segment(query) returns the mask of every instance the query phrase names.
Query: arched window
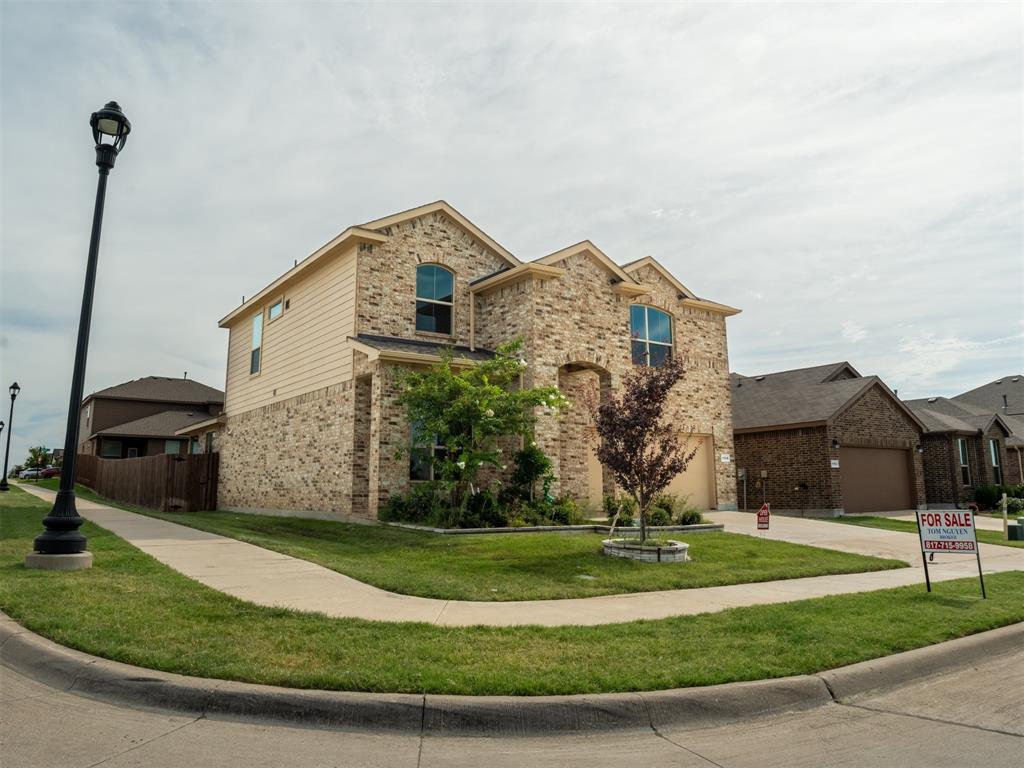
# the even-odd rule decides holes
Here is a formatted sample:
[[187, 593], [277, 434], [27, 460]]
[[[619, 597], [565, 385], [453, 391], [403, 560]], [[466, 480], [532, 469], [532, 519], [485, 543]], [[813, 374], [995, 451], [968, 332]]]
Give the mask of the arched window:
[[632, 305], [630, 314], [632, 359], [633, 364], [659, 367], [672, 356], [672, 318], [668, 313], [647, 305]]
[[416, 330], [450, 335], [452, 331], [453, 294], [454, 274], [443, 267], [433, 264], [425, 264], [417, 267], [416, 278]]

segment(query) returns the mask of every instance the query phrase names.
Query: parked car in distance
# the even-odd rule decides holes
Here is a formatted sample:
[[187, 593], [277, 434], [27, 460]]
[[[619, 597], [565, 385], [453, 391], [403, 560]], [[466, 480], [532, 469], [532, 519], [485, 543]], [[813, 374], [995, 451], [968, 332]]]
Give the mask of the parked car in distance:
[[61, 467], [51, 467], [44, 468], [39, 476], [44, 479], [58, 477], [61, 475]]
[[22, 471], [20, 475], [19, 474], [20, 479], [39, 479], [43, 470], [37, 469], [27, 469]]

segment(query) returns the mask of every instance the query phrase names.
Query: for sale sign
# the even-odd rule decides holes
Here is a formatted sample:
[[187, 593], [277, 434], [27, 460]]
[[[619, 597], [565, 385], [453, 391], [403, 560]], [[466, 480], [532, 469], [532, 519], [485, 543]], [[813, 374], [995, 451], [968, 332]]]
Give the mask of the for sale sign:
[[770, 508], [769, 503], [765, 502], [759, 510], [757, 514], [757, 530], [769, 530]]
[[926, 553], [940, 552], [947, 553], [976, 554], [977, 550], [977, 540], [973, 512], [962, 510], [951, 510], [949, 511], [917, 511], [918, 525], [922, 551]]

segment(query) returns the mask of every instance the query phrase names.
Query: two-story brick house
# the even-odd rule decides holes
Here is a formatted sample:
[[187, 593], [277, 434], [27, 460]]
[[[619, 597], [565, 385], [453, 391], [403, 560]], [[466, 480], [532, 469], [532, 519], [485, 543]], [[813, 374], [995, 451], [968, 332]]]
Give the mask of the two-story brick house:
[[[525, 386], [557, 385], [571, 397], [589, 383], [606, 393], [614, 390], [631, 366], [673, 355], [684, 358], [689, 371], [670, 402], [670, 418], [699, 445], [698, 456], [672, 486], [702, 507], [735, 508], [731, 412], [725, 318], [739, 310], [698, 298], [651, 257], [619, 266], [588, 240], [531, 262], [522, 262], [445, 202], [438, 202], [347, 229], [222, 319], [219, 324], [230, 331], [225, 408], [218, 437], [221, 456], [219, 504], [222, 508], [374, 518], [388, 494], [406, 491], [423, 470], [407, 456], [412, 430], [399, 404], [396, 374], [405, 367], [431, 364], [441, 347], [451, 347], [461, 365], [487, 358], [498, 344], [519, 336], [524, 342]], [[559, 491], [593, 501], [614, 488], [589, 447], [587, 410], [581, 405], [558, 417], [541, 417], [535, 440], [553, 461]]]

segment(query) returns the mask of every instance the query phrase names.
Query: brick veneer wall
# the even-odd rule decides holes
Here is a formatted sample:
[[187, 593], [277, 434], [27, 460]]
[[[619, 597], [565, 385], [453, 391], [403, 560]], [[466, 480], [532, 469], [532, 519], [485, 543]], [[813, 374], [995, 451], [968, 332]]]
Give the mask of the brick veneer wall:
[[[636, 278], [655, 287], [652, 295], [633, 300], [615, 294], [611, 273], [589, 255], [580, 252], [554, 265], [566, 269], [566, 275], [555, 279], [527, 281], [481, 296], [477, 308], [477, 338], [479, 345], [492, 347], [503, 340], [519, 334], [524, 340], [528, 367], [523, 375], [526, 386], [558, 385], [561, 372], [582, 365], [600, 371], [611, 390], [617, 389], [624, 375], [632, 369], [630, 342], [629, 308], [632, 303], [651, 304], [673, 315], [674, 352], [686, 362], [687, 374], [671, 395], [665, 416], [682, 430], [712, 435], [714, 455], [734, 454], [725, 317], [682, 305], [675, 289], [654, 269], [636, 274]], [[537, 428], [537, 443], [552, 460], [558, 481], [555, 492], [585, 487], [586, 469], [584, 452], [570, 448], [563, 450], [563, 445], [575, 439], [569, 422], [542, 419]], [[718, 508], [733, 508], [736, 502], [734, 464], [715, 461]]]
[[[1005, 447], [1005, 436], [998, 425], [994, 425], [983, 435], [961, 435], [950, 433], [933, 433], [925, 436], [923, 443], [925, 448], [924, 463], [927, 503], [934, 506], [964, 505], [973, 501], [975, 489], [981, 485], [990, 485], [996, 483], [990, 457], [988, 440], [993, 439], [998, 441], [1000, 462], [1004, 472], [1004, 483], [1013, 484], [1017, 471], [1015, 456]], [[968, 449], [968, 463], [971, 483], [965, 487], [962, 482], [959, 453], [957, 439], [966, 439]]]
[[353, 506], [352, 479], [354, 422], [354, 381], [349, 381], [229, 417], [222, 430], [218, 502], [219, 508], [324, 513], [339, 515], [365, 515], [366, 511]]
[[[765, 498], [775, 511], [830, 512], [841, 508], [840, 498], [835, 495], [829, 462], [831, 451], [827, 427], [821, 426], [795, 429], [735, 434], [735, 467], [747, 470], [747, 509], [757, 509]], [[761, 470], [767, 470], [769, 476], [765, 479], [761, 478]], [[804, 483], [807, 489], [799, 488]]]
[[[505, 260], [477, 241], [443, 212], [437, 212], [380, 230], [390, 238], [386, 243], [376, 246], [362, 246], [357, 265], [357, 332], [404, 338], [418, 338], [430, 341], [449, 340], [453, 343], [464, 345], [469, 343], [469, 282], [511, 265]], [[436, 263], [453, 270], [455, 277], [455, 287], [452, 337], [446, 337], [417, 331], [415, 327], [415, 306], [416, 266], [423, 263]]]
[[1022, 472], [1022, 465], [1024, 465], [1024, 451], [1020, 448], [1014, 448], [1006, 447], [1006, 452], [1005, 483], [1012, 485], [1024, 483], [1024, 472]]

